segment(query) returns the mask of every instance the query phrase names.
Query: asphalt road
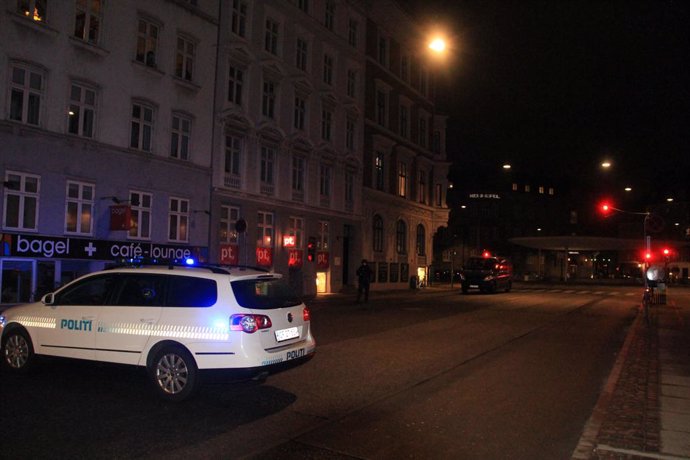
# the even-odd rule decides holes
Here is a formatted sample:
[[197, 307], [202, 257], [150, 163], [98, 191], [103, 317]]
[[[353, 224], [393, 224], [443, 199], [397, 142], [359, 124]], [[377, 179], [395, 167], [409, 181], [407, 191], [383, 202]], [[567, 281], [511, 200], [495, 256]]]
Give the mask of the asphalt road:
[[151, 396], [143, 371], [129, 367], [60, 360], [44, 360], [27, 376], [13, 376], [0, 372], [0, 418], [3, 457], [12, 458], [326, 458], [483, 458], [570, 458], [636, 312], [639, 288], [618, 288], [601, 291], [542, 292], [516, 291], [505, 294], [464, 296], [450, 291], [411, 291], [398, 296], [376, 296], [366, 309], [338, 297], [314, 302], [312, 319], [318, 354], [306, 365], [269, 378], [263, 385], [220, 383], [205, 385], [196, 399], [180, 404], [162, 403]]

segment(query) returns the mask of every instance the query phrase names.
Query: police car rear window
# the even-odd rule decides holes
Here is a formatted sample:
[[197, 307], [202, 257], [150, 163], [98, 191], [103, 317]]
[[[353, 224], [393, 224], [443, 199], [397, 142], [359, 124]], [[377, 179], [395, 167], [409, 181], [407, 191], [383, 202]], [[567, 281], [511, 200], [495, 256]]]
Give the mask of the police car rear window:
[[300, 304], [301, 300], [290, 287], [290, 286], [281, 279], [255, 279], [249, 280], [234, 281], [231, 284], [233, 292], [239, 305], [245, 308], [258, 309], [269, 309], [295, 306]]
[[216, 303], [218, 295], [216, 282], [213, 280], [202, 278], [182, 276], [169, 276], [167, 292], [166, 306], [173, 307], [210, 307]]

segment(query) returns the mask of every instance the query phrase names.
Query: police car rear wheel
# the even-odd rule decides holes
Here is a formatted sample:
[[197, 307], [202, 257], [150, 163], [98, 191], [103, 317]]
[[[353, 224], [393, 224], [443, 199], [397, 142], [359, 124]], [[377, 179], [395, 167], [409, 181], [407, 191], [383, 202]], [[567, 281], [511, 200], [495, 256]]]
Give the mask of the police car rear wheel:
[[181, 401], [191, 396], [195, 391], [197, 384], [197, 367], [191, 355], [185, 350], [179, 347], [169, 347], [161, 350], [154, 357], [150, 371], [154, 386], [160, 396], [164, 399], [172, 401]]
[[2, 346], [3, 360], [5, 366], [15, 372], [24, 372], [28, 370], [33, 362], [34, 358], [34, 350], [30, 339], [27, 333], [20, 329], [16, 329], [7, 332], [4, 337]]

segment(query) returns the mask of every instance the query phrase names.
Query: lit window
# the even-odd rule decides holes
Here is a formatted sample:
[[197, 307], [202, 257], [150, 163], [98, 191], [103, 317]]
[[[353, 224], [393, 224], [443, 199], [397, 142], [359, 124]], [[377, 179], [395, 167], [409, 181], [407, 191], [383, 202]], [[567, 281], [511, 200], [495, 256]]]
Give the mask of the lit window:
[[299, 217], [290, 216], [288, 219], [287, 236], [293, 236], [295, 240], [295, 248], [303, 248], [303, 236], [304, 222], [303, 218]]
[[274, 225], [274, 217], [273, 213], [264, 211], [257, 211], [257, 247], [273, 247]]
[[67, 183], [66, 198], [65, 229], [66, 233], [86, 235], [91, 235], [93, 226], [94, 190], [94, 184], [69, 181]]
[[374, 185], [377, 190], [383, 191], [385, 184], [384, 156], [383, 152], [377, 152], [375, 158], [374, 164], [375, 172], [375, 183]]
[[318, 237], [317, 244], [317, 249], [324, 251], [328, 251], [330, 246], [329, 242], [330, 238], [330, 226], [328, 221], [319, 221]]
[[189, 200], [178, 198], [170, 198], [169, 203], [169, 215], [168, 238], [170, 242], [188, 242], [189, 209]]
[[47, 6], [47, 0], [18, 0], [17, 5], [17, 12], [22, 15], [37, 22], [44, 22], [46, 18]]
[[151, 236], [152, 199], [152, 195], [148, 193], [135, 191], [130, 191], [131, 218], [131, 224], [128, 236], [131, 239], [137, 239], [148, 240]]
[[238, 233], [235, 228], [236, 224], [240, 216], [240, 208], [232, 206], [221, 206], [220, 212], [219, 231], [219, 238], [221, 243], [238, 243]]
[[403, 162], [399, 162], [398, 173], [398, 195], [401, 197], [407, 197], [408, 180], [407, 169], [407, 164]]

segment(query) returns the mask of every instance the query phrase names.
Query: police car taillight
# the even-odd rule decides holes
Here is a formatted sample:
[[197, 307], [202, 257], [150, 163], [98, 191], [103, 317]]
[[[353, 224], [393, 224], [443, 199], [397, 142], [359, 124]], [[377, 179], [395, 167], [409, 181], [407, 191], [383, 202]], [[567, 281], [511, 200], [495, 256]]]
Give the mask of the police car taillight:
[[242, 314], [237, 314], [230, 317], [230, 329], [234, 331], [242, 331], [248, 333], [253, 333], [261, 329], [266, 329], [272, 327], [272, 324], [270, 318], [264, 315]]
[[306, 306], [303, 310], [303, 319], [305, 322], [310, 321], [310, 312], [308, 308]]

